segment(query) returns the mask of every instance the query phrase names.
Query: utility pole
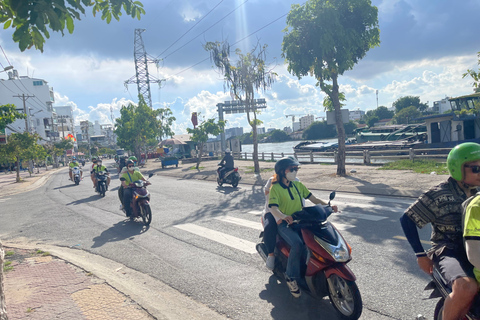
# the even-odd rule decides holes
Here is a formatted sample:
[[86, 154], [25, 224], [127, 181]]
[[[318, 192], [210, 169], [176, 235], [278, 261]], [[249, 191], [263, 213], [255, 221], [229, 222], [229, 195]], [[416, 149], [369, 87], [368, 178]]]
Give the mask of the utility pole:
[[23, 100], [23, 108], [25, 115], [26, 113], [25, 124], [25, 131], [30, 133], [29, 126], [30, 117], [29, 116], [29, 112], [27, 112], [26, 101], [28, 98], [35, 97], [33, 94], [32, 96], [23, 94], [20, 96], [21, 95], [12, 96], [19, 98]]

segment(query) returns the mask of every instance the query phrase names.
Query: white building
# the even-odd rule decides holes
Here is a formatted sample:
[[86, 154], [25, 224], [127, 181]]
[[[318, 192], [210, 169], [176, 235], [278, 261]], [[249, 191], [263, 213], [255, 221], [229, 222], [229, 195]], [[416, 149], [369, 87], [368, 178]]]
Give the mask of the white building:
[[300, 122], [293, 122], [292, 126], [293, 124], [293, 132], [301, 130], [300, 129]]
[[358, 107], [357, 109], [349, 111], [349, 120], [352, 121], [357, 121], [362, 119], [365, 115], [365, 111], [361, 110]]
[[225, 135], [226, 139], [230, 139], [229, 138], [243, 135], [243, 127], [233, 127], [235, 128], [231, 128], [225, 129]]
[[7, 135], [17, 132], [20, 133], [26, 131], [26, 125], [31, 133], [37, 133], [40, 137], [39, 143], [42, 144], [53, 139], [49, 138], [54, 130], [54, 116], [52, 106], [54, 102], [54, 95], [53, 88], [50, 88], [45, 80], [36, 78], [31, 78], [27, 76], [19, 76], [17, 70], [12, 69], [8, 74], [8, 80], [0, 79], [0, 105], [11, 104], [16, 106], [17, 111], [27, 114], [27, 120], [20, 119], [9, 125], [6, 129]]
[[447, 97], [439, 101], [435, 101], [433, 102], [433, 106], [431, 109], [431, 111], [437, 114], [442, 114], [446, 112], [447, 111], [452, 112], [451, 103], [450, 105], [449, 97]]
[[292, 128], [288, 127], [284, 127], [283, 130], [284, 131], [288, 134], [292, 133]]
[[[303, 130], [310, 126], [315, 120], [315, 117], [312, 115], [305, 115], [307, 116], [300, 117], [299, 121], [300, 127], [299, 125], [299, 130]], [[296, 131], [298, 130], [293, 130]]]
[[257, 127], [257, 134], [264, 134], [265, 132], [265, 128], [263, 127]]
[[71, 134], [76, 137], [75, 127], [74, 122], [73, 110], [71, 106], [57, 106], [53, 108], [56, 114], [56, 121], [58, 133], [60, 138], [64, 138]]

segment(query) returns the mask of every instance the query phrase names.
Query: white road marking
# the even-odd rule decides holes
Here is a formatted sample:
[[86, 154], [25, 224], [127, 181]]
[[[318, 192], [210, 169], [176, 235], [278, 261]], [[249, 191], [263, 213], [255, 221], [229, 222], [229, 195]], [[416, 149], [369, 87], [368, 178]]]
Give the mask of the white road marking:
[[256, 244], [252, 242], [245, 240], [220, 232], [192, 224], [184, 224], [180, 225], [176, 225], [175, 227], [182, 230], [192, 233], [197, 235], [217, 242], [239, 250], [243, 251], [247, 253], [253, 254], [257, 252], [255, 248]]
[[263, 228], [260, 222], [261, 221], [255, 222], [248, 220], [232, 217], [228, 216], [224, 216], [222, 217], [218, 217], [214, 219], [230, 223], [237, 225], [246, 227], [257, 230], [263, 231]]
[[403, 214], [407, 207], [403, 208], [395, 208], [386, 206], [371, 204], [355, 203], [349, 202], [351, 203], [345, 202], [341, 202], [336, 205], [341, 209], [339, 210], [341, 210], [346, 207], [352, 208], [364, 208], [374, 210], [382, 211], [395, 212]]
[[12, 198], [2, 198], [1, 197], [0, 202], [4, 202], [11, 199]]
[[[401, 240], [407, 240], [407, 238], [402, 236], [395, 236], [392, 238], [396, 239]], [[431, 242], [430, 241], [420, 240], [422, 244], [423, 243], [426, 244], [431, 245]]]
[[259, 216], [262, 215], [263, 211], [254, 210], [247, 212], [250, 214]]
[[370, 196], [348, 194], [348, 196], [344, 194], [341, 195], [337, 194], [338, 196], [333, 200], [331, 201], [335, 202], [338, 199], [342, 199], [344, 198], [349, 200], [354, 199], [362, 200], [366, 201], [379, 202], [399, 203], [409, 205], [416, 201], [412, 198], [391, 198], [379, 196], [374, 196], [376, 197]]
[[368, 220], [373, 221], [377, 221], [382, 220], [388, 218], [384, 216], [373, 215], [358, 213], [351, 212], [347, 212], [343, 211], [342, 213], [336, 215], [339, 216], [350, 218], [355, 218]]

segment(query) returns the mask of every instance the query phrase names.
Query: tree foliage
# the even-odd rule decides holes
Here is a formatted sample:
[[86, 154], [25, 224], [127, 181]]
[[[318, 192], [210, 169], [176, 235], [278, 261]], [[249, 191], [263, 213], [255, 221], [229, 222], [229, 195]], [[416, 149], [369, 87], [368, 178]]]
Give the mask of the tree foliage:
[[27, 116], [26, 115], [17, 111], [15, 105], [9, 104], [5, 105], [1, 105], [0, 108], [0, 130], [2, 130], [6, 128], [6, 126], [14, 122], [15, 120], [19, 119], [23, 119]]
[[160, 130], [159, 137], [161, 141], [165, 137], [171, 137], [175, 134], [172, 129], [173, 122], [177, 120], [176, 119], [173, 115], [172, 110], [168, 107], [164, 108], [162, 108], [158, 109], [158, 115], [160, 123]]
[[416, 119], [422, 116], [421, 112], [414, 106], [411, 106], [404, 108], [397, 112], [394, 116], [393, 121], [398, 124], [406, 124], [418, 122]]
[[228, 87], [231, 95], [245, 106], [245, 111], [247, 115], [247, 121], [252, 128], [253, 136], [253, 150], [254, 172], [258, 174], [260, 170], [258, 155], [257, 126], [260, 122], [257, 118], [257, 112], [254, 106], [255, 92], [260, 90], [264, 91], [270, 87], [275, 80], [275, 73], [267, 69], [266, 61], [266, 45], [262, 46], [258, 44], [247, 54], [243, 54], [240, 49], [234, 50], [238, 57], [236, 62], [231, 62], [230, 51], [230, 45], [226, 42], [208, 42], [204, 47], [210, 54], [211, 59], [214, 63], [216, 68], [221, 71], [224, 78], [225, 87]]
[[215, 119], [211, 118], [201, 123], [195, 129], [187, 128], [187, 132], [192, 135], [190, 140], [197, 143], [198, 152], [197, 157], [197, 163], [196, 168], [198, 171], [201, 160], [203, 153], [204, 144], [207, 142], [209, 135], [213, 135], [216, 136], [220, 134], [224, 130], [225, 122], [221, 121], [215, 122]]
[[8, 143], [5, 145], [0, 145], [0, 161], [8, 163], [16, 162], [16, 169], [17, 173], [16, 178], [16, 182], [20, 182], [20, 162], [22, 161], [31, 160], [36, 158], [36, 152], [38, 151], [37, 144], [38, 136], [26, 132], [24, 133], [15, 133], [10, 135], [8, 139]]
[[380, 120], [388, 119], [392, 119], [396, 113], [393, 111], [388, 110], [385, 106], [380, 106], [376, 109], [367, 111], [364, 118], [365, 122], [366, 123], [367, 123], [369, 127], [371, 127]]
[[288, 71], [299, 78], [309, 75], [315, 76], [318, 85], [330, 98], [334, 106], [338, 139], [338, 158], [337, 175], [346, 175], [345, 166], [345, 132], [342, 120], [339, 93], [338, 76], [353, 68], [356, 63], [365, 56], [368, 50], [379, 45], [380, 39], [378, 25], [378, 9], [371, 5], [371, 0], [309, 0], [302, 5], [294, 4], [287, 17], [287, 26], [284, 30], [285, 33], [282, 46], [283, 55], [288, 63]]
[[[467, 77], [467, 76], [471, 77], [473, 81], [472, 84], [475, 93], [476, 93], [480, 92], [480, 69], [477, 71], [476, 71], [472, 69], [468, 69], [466, 73], [463, 74], [463, 78]], [[480, 52], [477, 53], [478, 60], [478, 64], [480, 67]]]
[[269, 139], [270, 142], [282, 142], [291, 140], [290, 136], [284, 131], [283, 130], [275, 129], [276, 130], [272, 130], [269, 134], [270, 138]]
[[307, 140], [312, 140], [325, 139], [334, 138], [336, 135], [335, 127], [334, 125], [330, 125], [325, 121], [318, 121], [314, 122], [308, 127], [304, 130], [302, 137]]
[[90, 7], [94, 16], [100, 14], [102, 20], [110, 23], [113, 17], [118, 21], [123, 12], [134, 18], [140, 19], [141, 15], [146, 13], [140, 1], [125, 0], [36, 0], [0, 0], [0, 23], [3, 23], [3, 28], [6, 29], [10, 27], [14, 29], [13, 40], [19, 43], [19, 47], [21, 51], [31, 48], [33, 46], [43, 52], [43, 46], [46, 38], [50, 38], [50, 31], [61, 32], [63, 36], [65, 28], [71, 35], [74, 30], [74, 20], [81, 20], [81, 15], [85, 15], [86, 9]]
[[130, 104], [127, 106], [123, 106], [120, 111], [120, 118], [116, 118], [116, 128], [114, 132], [117, 136], [117, 143], [120, 147], [134, 152], [135, 156], [140, 159], [142, 151], [145, 151], [149, 140], [157, 138], [160, 134], [161, 123], [157, 118], [160, 112], [160, 109], [154, 110], [148, 106], [141, 96], [138, 105]]
[[405, 96], [396, 100], [392, 105], [395, 109], [395, 113], [397, 114], [403, 109], [412, 106], [414, 106], [418, 111], [423, 112], [429, 107], [426, 103], [421, 103], [420, 101], [420, 97], [418, 96]]
[[[334, 108], [333, 102], [330, 96], [328, 95], [326, 95], [323, 101], [324, 111], [332, 111], [336, 110]], [[343, 92], [339, 92], [339, 96], [340, 106], [341, 107], [345, 106], [345, 104], [340, 102], [346, 101], [346, 98], [344, 93]]]

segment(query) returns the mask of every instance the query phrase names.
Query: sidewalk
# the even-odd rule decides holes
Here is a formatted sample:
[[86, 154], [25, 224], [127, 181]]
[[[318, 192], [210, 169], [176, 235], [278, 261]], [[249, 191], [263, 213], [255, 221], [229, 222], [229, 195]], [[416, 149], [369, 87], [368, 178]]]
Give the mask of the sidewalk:
[[[6, 259], [5, 286], [8, 316], [10, 320], [15, 319], [116, 319], [226, 319], [206, 307], [186, 297], [156, 280], [135, 272], [114, 262], [77, 249], [40, 246], [54, 255], [36, 251], [37, 246], [26, 246], [22, 244], [4, 244], [11, 247], [4, 248], [7, 253]], [[336, 165], [302, 164], [297, 177], [310, 189], [387, 196], [402, 196], [415, 198], [431, 187], [447, 179], [446, 175], [417, 174], [404, 170], [381, 170], [377, 167], [358, 165], [347, 165], [347, 177], [336, 177]], [[172, 167], [161, 168], [161, 161], [149, 160], [145, 167], [140, 170], [144, 173], [151, 172], [158, 175], [157, 179], [161, 180], [161, 175], [182, 179], [195, 179], [215, 181], [218, 161], [206, 161], [201, 163], [200, 170], [194, 169], [195, 163], [180, 164], [178, 168]], [[0, 193], [2, 197], [35, 189], [45, 183], [50, 175], [64, 168], [46, 171], [44, 167], [41, 172], [28, 177], [28, 173], [21, 176], [27, 182], [15, 183], [15, 174], [5, 175], [0, 172]], [[250, 185], [264, 186], [265, 181], [273, 174], [274, 162], [259, 162], [262, 172], [259, 177], [253, 174], [253, 161], [245, 161], [235, 160], [242, 177], [239, 188], [246, 188]], [[135, 283], [143, 283], [142, 292], [131, 293]], [[149, 306], [150, 315], [139, 305]], [[137, 303], [127, 296], [127, 292], [136, 299]], [[109, 168], [112, 161], [107, 161]], [[232, 188], [227, 185], [223, 188]], [[183, 314], [178, 314], [183, 309]]]

